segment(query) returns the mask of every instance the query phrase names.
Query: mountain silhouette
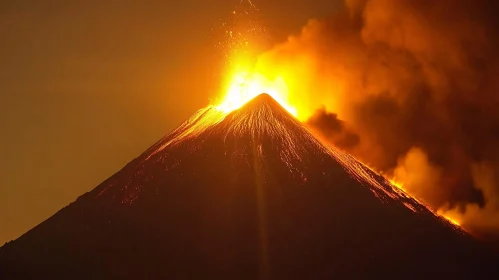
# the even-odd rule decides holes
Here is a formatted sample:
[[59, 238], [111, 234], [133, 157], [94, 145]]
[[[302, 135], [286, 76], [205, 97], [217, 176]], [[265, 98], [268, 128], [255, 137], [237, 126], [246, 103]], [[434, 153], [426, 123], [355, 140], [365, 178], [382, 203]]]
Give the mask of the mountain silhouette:
[[201, 110], [110, 178], [16, 240], [5, 244], [0, 250], [0, 279], [332, 279], [398, 278], [407, 279], [462, 279], [477, 278], [492, 279], [496, 255], [482, 243], [439, 216], [342, 151], [322, 144], [300, 123], [267, 94], [262, 94], [228, 115], [211, 106]]

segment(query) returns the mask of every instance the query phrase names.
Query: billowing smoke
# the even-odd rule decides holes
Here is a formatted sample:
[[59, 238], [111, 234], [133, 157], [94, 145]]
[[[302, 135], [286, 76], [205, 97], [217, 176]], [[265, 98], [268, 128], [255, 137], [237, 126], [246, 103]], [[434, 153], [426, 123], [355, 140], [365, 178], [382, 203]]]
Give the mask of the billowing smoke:
[[345, 122], [339, 119], [335, 113], [327, 112], [324, 107], [319, 109], [310, 117], [306, 123], [311, 129], [315, 131], [316, 135], [332, 143], [337, 146], [342, 147], [345, 149], [349, 149], [354, 147], [359, 144], [360, 138], [357, 134], [351, 131], [345, 126]]
[[324, 138], [351, 153], [365, 163], [401, 182], [404, 188], [440, 212], [455, 218], [467, 229], [476, 234], [488, 236], [499, 233], [499, 64], [498, 57], [499, 19], [496, 15], [495, 1], [483, 0], [345, 0], [344, 8], [325, 19], [311, 19], [298, 35], [293, 36], [260, 57], [257, 67], [268, 74], [283, 77], [288, 81], [290, 94], [300, 106], [300, 112], [305, 112], [309, 126]]

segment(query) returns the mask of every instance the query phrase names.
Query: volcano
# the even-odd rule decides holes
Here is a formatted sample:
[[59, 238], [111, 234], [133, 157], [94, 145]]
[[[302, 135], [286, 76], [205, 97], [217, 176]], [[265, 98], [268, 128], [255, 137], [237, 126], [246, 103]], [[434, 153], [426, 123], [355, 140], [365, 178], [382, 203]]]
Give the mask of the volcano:
[[222, 114], [213, 107], [204, 108], [104, 182], [16, 240], [5, 244], [0, 250], [0, 279], [257, 279], [404, 278], [467, 278], [493, 275], [495, 253], [456, 226], [443, 219], [341, 150], [322, 144], [297, 120], [268, 95], [262, 94], [231, 114]]

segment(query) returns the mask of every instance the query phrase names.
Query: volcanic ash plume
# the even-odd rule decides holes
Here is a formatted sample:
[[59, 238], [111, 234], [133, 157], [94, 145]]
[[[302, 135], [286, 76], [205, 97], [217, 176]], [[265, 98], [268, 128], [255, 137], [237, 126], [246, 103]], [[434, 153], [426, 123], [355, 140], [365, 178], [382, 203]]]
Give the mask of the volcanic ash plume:
[[474, 1], [346, 0], [343, 7], [324, 19], [311, 19], [301, 32], [261, 56], [256, 67], [271, 76], [282, 76], [288, 85], [289, 95], [300, 104], [298, 117], [303, 120], [310, 118], [307, 124], [321, 135], [379, 171], [394, 178], [405, 189], [440, 211], [451, 216], [468, 230], [479, 235], [499, 233], [498, 184], [495, 179], [499, 174], [499, 112], [499, 82], [496, 78], [499, 68], [497, 51], [499, 47], [498, 40], [499, 21], [494, 14], [495, 1], [482, 0]]

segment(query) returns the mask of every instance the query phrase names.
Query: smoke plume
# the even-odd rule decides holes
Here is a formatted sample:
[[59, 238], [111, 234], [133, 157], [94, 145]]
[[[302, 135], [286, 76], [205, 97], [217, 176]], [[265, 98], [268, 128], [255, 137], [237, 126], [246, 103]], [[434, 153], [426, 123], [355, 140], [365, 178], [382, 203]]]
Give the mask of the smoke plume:
[[345, 125], [344, 121], [340, 120], [335, 113], [326, 112], [325, 107], [318, 109], [306, 123], [318, 136], [332, 143], [337, 146], [343, 147], [345, 149], [349, 149], [354, 147], [359, 144], [360, 138], [356, 133], [350, 131]]
[[325, 139], [349, 152], [370, 166], [399, 180], [405, 189], [440, 212], [453, 217], [472, 233], [489, 237], [499, 232], [499, 170], [499, 88], [498, 37], [499, 21], [495, 14], [495, 1], [483, 0], [466, 1], [462, 0], [345, 0], [344, 7], [324, 19], [311, 19], [299, 34], [290, 36], [287, 41], [260, 56], [257, 67], [268, 74], [284, 77], [289, 84], [289, 93], [304, 110], [309, 126]]

